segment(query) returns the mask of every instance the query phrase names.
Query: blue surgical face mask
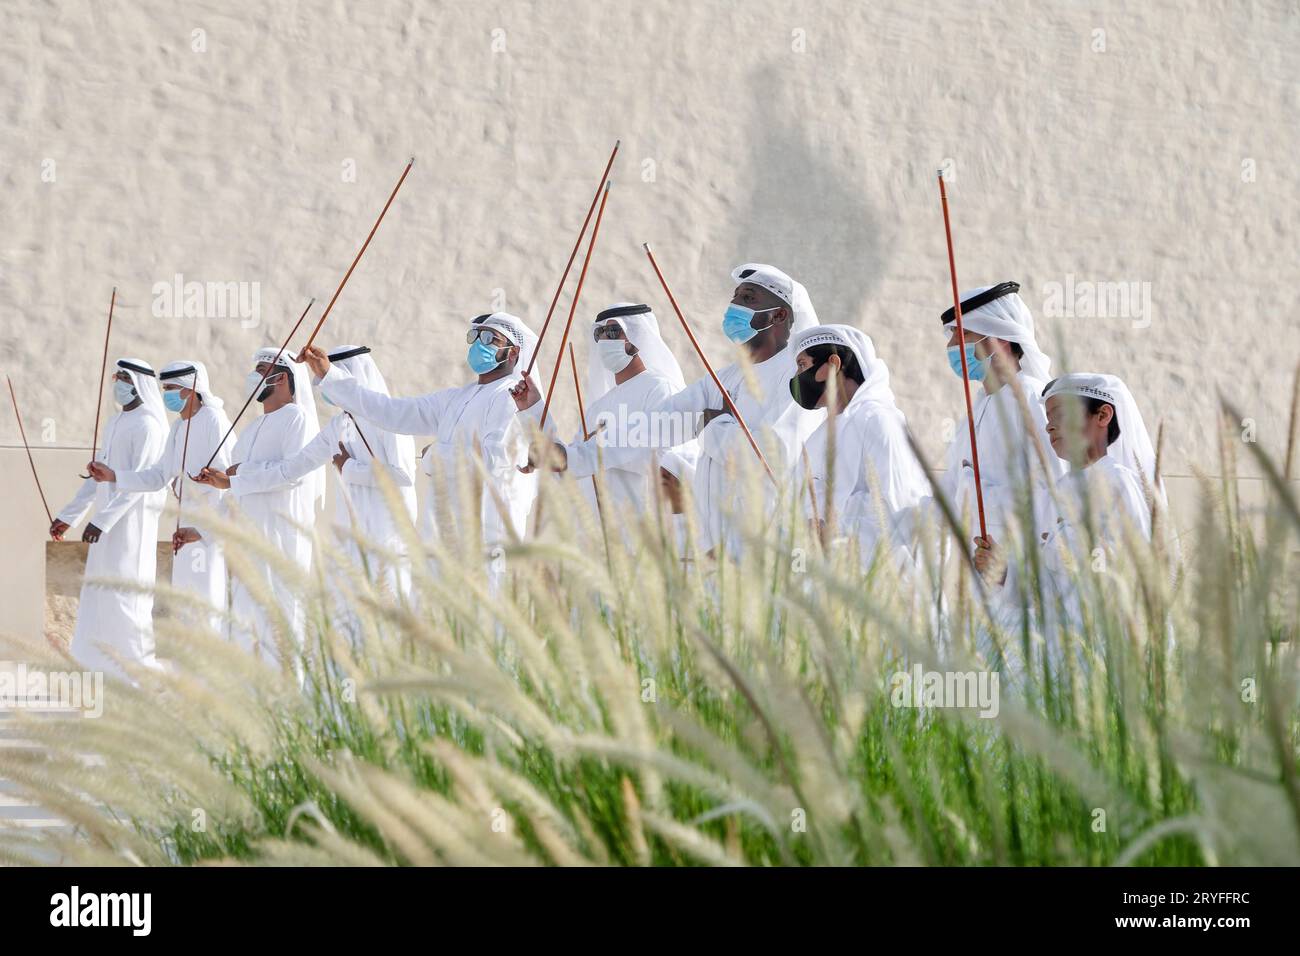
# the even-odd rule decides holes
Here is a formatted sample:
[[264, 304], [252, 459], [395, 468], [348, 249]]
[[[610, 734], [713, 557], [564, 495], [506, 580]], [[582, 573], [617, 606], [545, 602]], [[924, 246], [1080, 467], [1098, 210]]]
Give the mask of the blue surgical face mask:
[[723, 321], [723, 332], [732, 341], [738, 344], [742, 344], [748, 341], [765, 329], [757, 329], [753, 327], [752, 321], [755, 316], [764, 312], [776, 311], [777, 307], [758, 311], [733, 303], [727, 308]]
[[499, 366], [502, 362], [497, 357], [499, 349], [484, 344], [480, 341], [475, 341], [468, 350], [467, 361], [471, 369], [477, 374], [481, 375], [490, 372]]
[[[986, 377], [988, 359], [981, 359], [977, 358], [974, 344], [967, 344], [965, 347], [968, 372], [970, 380], [980, 382]], [[947, 350], [949, 364], [956, 376], [962, 378], [961, 350], [956, 346], [950, 346]]]
[[125, 407], [137, 398], [134, 387], [128, 382], [117, 380], [114, 383], [114, 400], [120, 406]]
[[170, 411], [178, 413], [182, 411], [186, 403], [179, 390], [165, 390], [163, 393], [163, 399], [165, 407]]

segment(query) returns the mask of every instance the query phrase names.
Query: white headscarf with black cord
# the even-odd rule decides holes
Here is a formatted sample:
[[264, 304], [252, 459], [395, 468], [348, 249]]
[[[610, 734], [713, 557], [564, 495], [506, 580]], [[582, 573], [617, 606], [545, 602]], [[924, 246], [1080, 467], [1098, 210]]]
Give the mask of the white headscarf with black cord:
[[[637, 349], [647, 371], [672, 383], [673, 391], [679, 391], [685, 387], [684, 377], [679, 364], [662, 338], [657, 319], [648, 305], [618, 301], [599, 313], [593, 321], [592, 331], [613, 321], [621, 327], [626, 337]], [[601, 362], [594, 342], [589, 340], [586, 391], [583, 396], [587, 403], [595, 401], [611, 390], [615, 384], [615, 375]]]
[[[1051, 361], [1036, 343], [1033, 317], [1025, 303], [1018, 294], [1019, 283], [1005, 282], [995, 286], [981, 286], [961, 293], [962, 322], [964, 331], [977, 337], [987, 336], [1019, 344], [1023, 353], [1020, 359], [1020, 369], [1033, 378], [1045, 383], [1050, 379]], [[950, 335], [955, 327], [955, 315], [950, 307], [942, 315], [944, 332]]]
[[205, 407], [222, 410], [224, 403], [211, 389], [209, 376], [205, 364], [197, 360], [179, 359], [165, 365], [158, 375], [162, 385], [179, 385], [184, 388], [198, 392]]
[[211, 409], [216, 417], [216, 421], [222, 436], [230, 427], [230, 421], [224, 409], [224, 402], [211, 389], [208, 373], [205, 364], [196, 360], [180, 359], [167, 364], [159, 373], [160, 382], [167, 385], [175, 384], [198, 393], [202, 401], [203, 407]]
[[150, 364], [142, 359], [131, 357], [119, 358], [116, 364], [117, 371], [127, 373], [136, 394], [142, 401], [142, 410], [158, 419], [165, 431], [168, 426], [166, 411], [156, 373]]
[[385, 396], [390, 395], [386, 381], [373, 358], [368, 347], [356, 345], [344, 345], [331, 350], [327, 356], [331, 364], [337, 365], [355, 379], [362, 388], [379, 393]]

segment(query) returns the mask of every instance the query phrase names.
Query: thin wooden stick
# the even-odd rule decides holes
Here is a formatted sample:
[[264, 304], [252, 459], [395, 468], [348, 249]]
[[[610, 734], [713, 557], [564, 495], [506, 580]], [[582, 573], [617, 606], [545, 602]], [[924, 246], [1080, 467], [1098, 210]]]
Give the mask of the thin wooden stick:
[[649, 243], [643, 243], [643, 247], [658, 279], [691, 343], [709, 375], [720, 392], [724, 403], [742, 430], [771, 481], [777, 484], [775, 475], [729, 393], [722, 385], [716, 373], [704, 353], [665, 279], [650, 248]]
[[[324, 323], [343, 289], [374, 236], [381, 222], [410, 171], [414, 162], [413, 156], [405, 168], [373, 226], [353, 261], [344, 276], [304, 346], [303, 352], [312, 345], [317, 334]], [[297, 360], [302, 361], [301, 352]]]
[[361, 429], [354, 415], [350, 412], [345, 412], [351, 420], [359, 438], [360, 437], [366, 449], [370, 454], [372, 459], [376, 458], [374, 452]]
[[[98, 450], [98, 432], [103, 401], [103, 394], [113, 314], [115, 305], [116, 289], [113, 286], [110, 302], [101, 366], [101, 375], [97, 397], [97, 402], [94, 431], [92, 439], [91, 460], [95, 460]], [[81, 478], [89, 478], [89, 475], [82, 475]]]
[[6, 378], [12, 402], [20, 433], [38, 491], [51, 526], [54, 525], [54, 521], [41, 485], [38, 474], [26, 435], [11, 379], [7, 374]]
[[268, 365], [267, 371], [263, 374], [258, 384], [252, 391], [214, 450], [204, 468], [210, 467], [220, 450], [233, 432], [237, 423], [248, 408], [284, 352], [293, 336], [301, 325], [314, 302], [314, 298], [309, 301], [307, 306], [281, 345], [275, 356]]
[[[591, 439], [592, 435], [588, 430], [585, 417], [585, 411], [574, 349], [571, 341], [568, 346], [569, 357], [572, 370], [581, 427], [585, 440]], [[601, 504], [600, 495], [595, 473], [591, 477], [598, 512], [603, 528], [604, 524], [603, 511]]]
[[199, 409], [197, 401], [198, 397], [197, 388], [197, 366], [192, 375], [190, 402], [196, 402], [195, 406], [190, 415], [186, 420], [185, 432], [178, 481], [177, 495], [178, 501], [177, 507], [176, 532], [180, 532], [183, 500], [184, 482], [187, 475], [185, 465], [187, 459], [188, 441], [193, 419]]
[[952, 288], [954, 300], [954, 313], [960, 356], [974, 477], [978, 515], [981, 537], [986, 539], [987, 535], [975, 425], [961, 309], [948, 204], [943, 174], [941, 169], [938, 175]]
[[566, 345], [585, 279], [597, 240], [608, 196], [611, 183], [606, 181], [591, 237], [586, 253], [562, 336], [559, 352], [560, 358], [555, 364], [547, 392], [539, 427], [544, 427], [555, 388], [562, 361], [563, 352]]
[[597, 189], [593, 196], [581, 229], [572, 249], [559, 283], [554, 294], [527, 368], [524, 374], [530, 374], [540, 352], [540, 347], [545, 336], [557, 303], [581, 244], [598, 201], [607, 187], [609, 175], [622, 140], [617, 140], [605, 167]]

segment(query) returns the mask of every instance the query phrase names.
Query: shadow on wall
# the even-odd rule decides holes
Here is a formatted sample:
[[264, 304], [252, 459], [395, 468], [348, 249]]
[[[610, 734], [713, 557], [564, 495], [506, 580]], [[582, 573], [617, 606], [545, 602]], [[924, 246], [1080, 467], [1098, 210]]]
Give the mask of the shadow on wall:
[[[852, 174], [831, 155], [830, 147], [815, 144], [815, 130], [802, 119], [812, 111], [797, 102], [799, 88], [784, 83], [775, 63], [771, 69], [757, 68], [750, 74], [753, 93], [753, 121], [749, 129], [749, 163], [735, 171], [750, 181], [751, 191], [737, 189], [736, 228], [737, 243], [732, 259], [735, 264], [754, 261], [776, 265], [806, 286], [821, 322], [861, 326], [862, 305], [884, 276], [886, 242], [876, 213], [866, 201]], [[869, 143], [854, 143], [857, 155], [871, 156]]]

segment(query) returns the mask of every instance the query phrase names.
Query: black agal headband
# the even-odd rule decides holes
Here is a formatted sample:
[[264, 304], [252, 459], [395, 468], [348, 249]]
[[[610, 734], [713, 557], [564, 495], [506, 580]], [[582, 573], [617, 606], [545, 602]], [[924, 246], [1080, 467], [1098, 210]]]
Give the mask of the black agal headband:
[[[1017, 293], [1020, 287], [1018, 283], [1013, 281], [1006, 281], [977, 294], [961, 302], [960, 306], [963, 316], [995, 300], [1010, 294]], [[946, 325], [955, 321], [954, 308], [948, 308], [941, 316], [942, 324]]]
[[371, 349], [366, 346], [360, 346], [355, 348], [343, 350], [328, 354], [328, 358], [330, 362], [337, 362], [361, 355], [370, 353]]
[[613, 319], [634, 315], [649, 313], [651, 309], [647, 304], [633, 304], [623, 306], [613, 307], [598, 313], [594, 322], [598, 323]]

